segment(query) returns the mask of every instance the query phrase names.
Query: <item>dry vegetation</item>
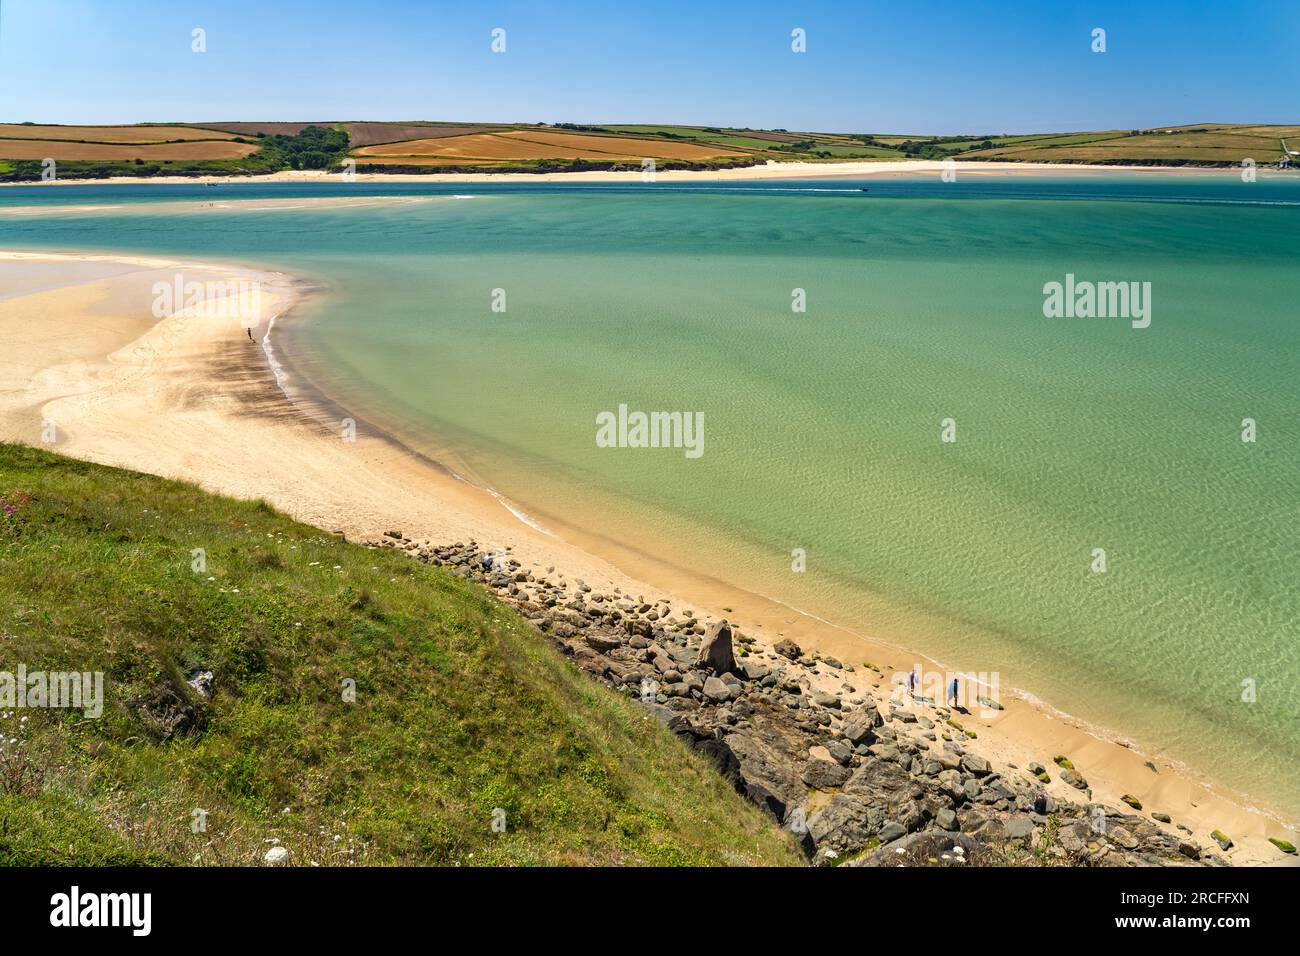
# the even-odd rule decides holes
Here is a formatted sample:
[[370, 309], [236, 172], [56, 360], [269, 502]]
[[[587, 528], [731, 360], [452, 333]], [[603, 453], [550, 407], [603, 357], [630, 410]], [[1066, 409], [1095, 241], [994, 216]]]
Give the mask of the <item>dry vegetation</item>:
[[430, 158], [438, 161], [481, 160], [488, 161], [550, 159], [614, 160], [631, 161], [646, 158], [698, 161], [722, 157], [738, 157], [744, 155], [741, 151], [723, 147], [626, 136], [607, 136], [529, 129], [417, 139], [364, 147], [355, 151], [358, 157], [400, 157], [416, 160]]
[[79, 126], [0, 124], [0, 139], [32, 139], [98, 143], [132, 144], [167, 143], [182, 140], [230, 140], [235, 138], [236, 133], [212, 129], [204, 129], [182, 126]]
[[50, 158], [58, 161], [103, 160], [129, 162], [139, 159], [146, 161], [209, 160], [225, 160], [242, 158], [257, 152], [257, 146], [226, 140], [198, 140], [158, 145], [125, 143], [118, 144], [77, 142], [42, 139], [0, 139], [0, 159], [23, 160], [39, 160]]
[[[457, 124], [368, 122], [346, 122], [339, 124], [326, 122], [314, 124], [329, 126], [340, 125], [348, 132], [351, 144], [355, 147], [364, 147], [378, 144], [461, 135], [492, 130], [498, 128], [492, 124]], [[294, 136], [311, 124], [300, 122], [220, 122], [213, 124], [211, 128], [245, 136], [274, 135]]]

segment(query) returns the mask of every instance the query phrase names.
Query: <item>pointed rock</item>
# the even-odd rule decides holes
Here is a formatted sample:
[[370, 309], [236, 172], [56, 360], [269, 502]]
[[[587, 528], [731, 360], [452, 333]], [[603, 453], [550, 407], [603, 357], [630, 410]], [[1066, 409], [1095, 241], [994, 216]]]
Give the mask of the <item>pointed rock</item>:
[[725, 619], [715, 623], [710, 627], [701, 643], [697, 664], [701, 666], [707, 665], [718, 675], [736, 670], [732, 641], [732, 629]]

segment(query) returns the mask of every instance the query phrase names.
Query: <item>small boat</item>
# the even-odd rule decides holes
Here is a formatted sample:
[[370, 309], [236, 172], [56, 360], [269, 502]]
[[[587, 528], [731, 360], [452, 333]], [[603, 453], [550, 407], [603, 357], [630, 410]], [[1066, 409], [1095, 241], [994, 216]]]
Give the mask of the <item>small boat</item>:
[[869, 192], [869, 188], [865, 187], [861, 187], [860, 186], [859, 191], [866, 193], [864, 192]]

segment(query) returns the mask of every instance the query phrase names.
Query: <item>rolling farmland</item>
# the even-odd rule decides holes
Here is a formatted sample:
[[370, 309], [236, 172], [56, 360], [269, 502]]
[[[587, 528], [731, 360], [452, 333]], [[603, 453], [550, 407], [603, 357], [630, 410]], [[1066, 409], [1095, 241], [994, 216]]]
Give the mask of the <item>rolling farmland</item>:
[[[391, 122], [351, 121], [309, 123], [276, 121], [151, 124], [108, 126], [0, 123], [0, 179], [36, 179], [43, 159], [59, 162], [59, 176], [246, 175], [289, 169], [336, 169], [350, 156], [359, 171], [416, 173], [468, 169], [480, 172], [559, 172], [582, 169], [637, 169], [649, 158], [661, 168], [715, 169], [794, 161], [820, 163], [906, 159], [1158, 166], [1236, 166], [1248, 159], [1263, 167], [1283, 159], [1282, 140], [1300, 141], [1300, 125], [1212, 124], [1167, 128], [953, 136], [888, 133], [835, 133], [661, 124], [497, 124], [421, 121]], [[315, 145], [322, 137], [332, 138], [327, 149]]]
[[148, 161], [212, 160], [230, 160], [250, 156], [258, 150], [256, 146], [227, 140], [189, 141], [165, 144], [111, 144], [29, 139], [0, 140], [0, 158], [18, 160], [40, 160], [51, 158], [57, 161], [77, 161], [88, 160], [133, 162], [137, 159]]
[[639, 160], [645, 157], [659, 159], [706, 160], [718, 157], [741, 157], [745, 153], [729, 147], [625, 136], [610, 136], [531, 130], [512, 130], [498, 133], [475, 133], [392, 143], [361, 148], [353, 153], [358, 157], [406, 157], [414, 159], [462, 159], [496, 161], [545, 159], [564, 160]]
[[0, 124], [0, 139], [24, 139], [113, 144], [151, 144], [206, 140], [235, 140], [237, 133], [184, 126], [160, 126], [150, 125], [128, 126], [61, 126], [18, 124]]

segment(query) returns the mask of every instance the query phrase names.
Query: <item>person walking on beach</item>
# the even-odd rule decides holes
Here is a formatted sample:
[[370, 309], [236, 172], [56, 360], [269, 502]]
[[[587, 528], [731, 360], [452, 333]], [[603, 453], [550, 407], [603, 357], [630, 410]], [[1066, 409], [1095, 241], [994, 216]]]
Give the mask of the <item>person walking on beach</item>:
[[948, 689], [949, 693], [950, 705], [953, 709], [958, 709], [958, 680], [954, 677], [951, 682]]
[[907, 679], [908, 692], [911, 699], [915, 701], [916, 695], [915, 691], [917, 679], [915, 669], [909, 671]]
[[251, 328], [245, 328], [250, 342], [254, 342], [254, 339], [251, 332]]

